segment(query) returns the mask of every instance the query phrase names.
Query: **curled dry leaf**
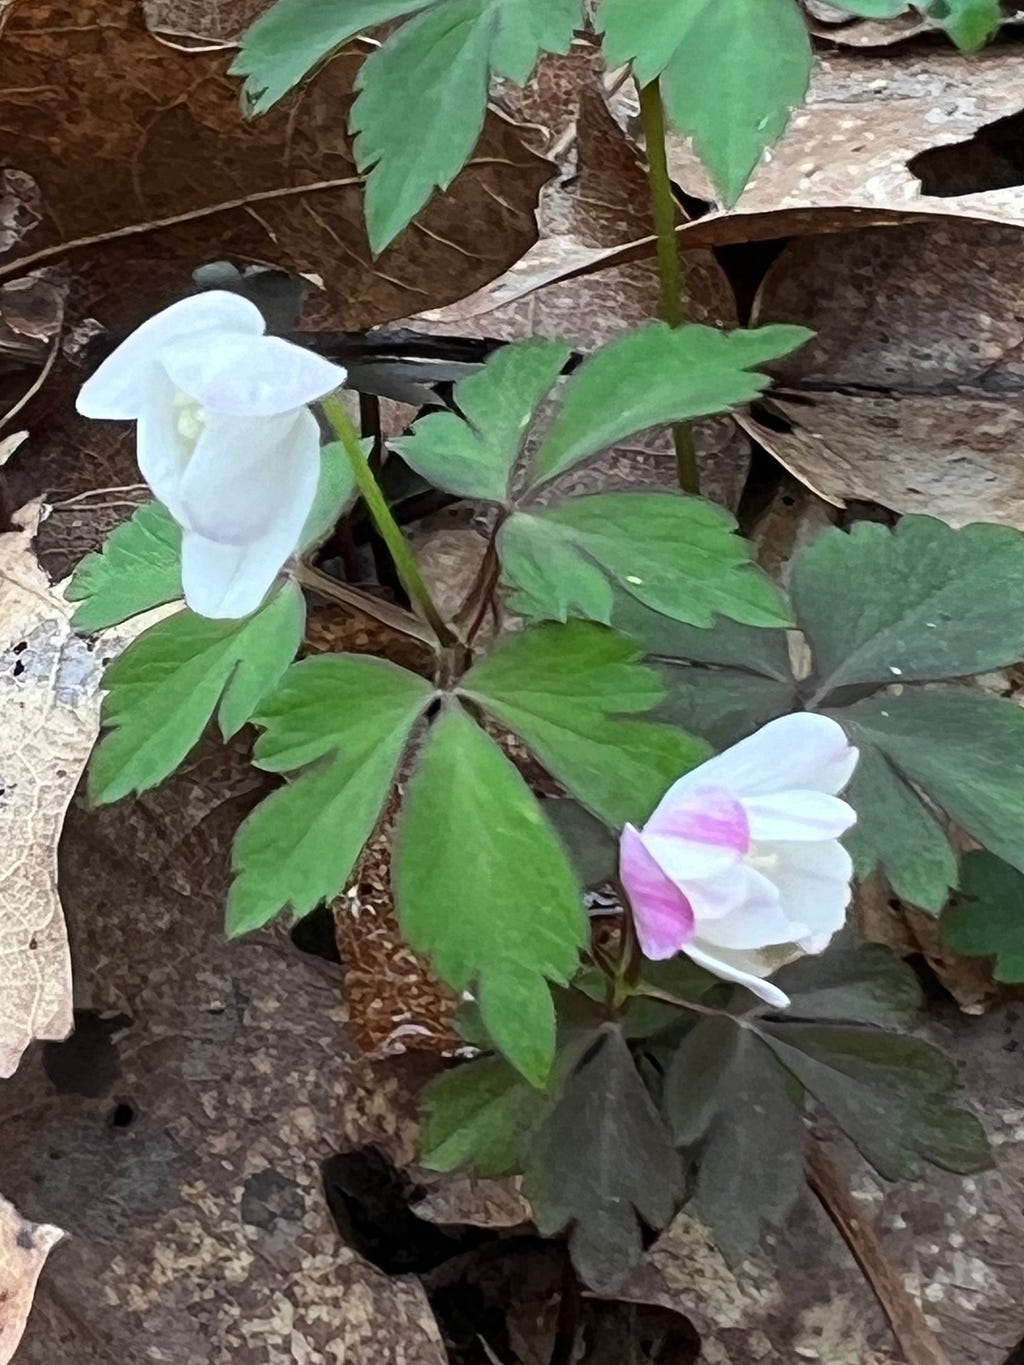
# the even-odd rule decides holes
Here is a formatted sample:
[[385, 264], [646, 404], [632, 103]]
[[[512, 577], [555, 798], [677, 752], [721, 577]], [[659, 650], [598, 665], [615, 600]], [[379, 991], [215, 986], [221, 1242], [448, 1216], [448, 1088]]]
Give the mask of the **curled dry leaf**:
[[0, 1196], [0, 1365], [8, 1365], [20, 1343], [31, 1308], [37, 1281], [50, 1251], [66, 1234], [54, 1225], [36, 1225], [23, 1219], [13, 1205]]
[[841, 506], [846, 499], [873, 501], [900, 513], [918, 512], [937, 516], [953, 525], [992, 520], [1024, 528], [1024, 420], [1021, 403], [1023, 333], [1021, 327], [1024, 231], [949, 218], [932, 222], [795, 240], [778, 256], [764, 280], [755, 309], [757, 322], [803, 322], [817, 333], [812, 343], [773, 369], [776, 383], [764, 404], [743, 421], [789, 470], [827, 501]]

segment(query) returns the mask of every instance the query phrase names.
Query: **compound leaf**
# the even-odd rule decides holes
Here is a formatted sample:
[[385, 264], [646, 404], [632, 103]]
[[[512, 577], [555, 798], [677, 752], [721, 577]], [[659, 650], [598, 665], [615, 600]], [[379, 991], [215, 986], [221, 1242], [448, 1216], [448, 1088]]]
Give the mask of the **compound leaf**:
[[993, 974], [996, 981], [1016, 984], [1024, 981], [1024, 875], [992, 854], [982, 851], [972, 851], [965, 856], [961, 865], [961, 893], [963, 901], [949, 908], [942, 918], [942, 938], [954, 951], [971, 956], [989, 956], [995, 959]]
[[501, 1058], [491, 1057], [467, 1063], [432, 1080], [421, 1093], [426, 1115], [421, 1141], [423, 1163], [431, 1170], [448, 1171], [467, 1166], [480, 1176], [498, 1178], [522, 1171], [528, 1138], [548, 1101], [544, 1092], [535, 1088]]
[[880, 1027], [903, 1028], [914, 1025], [923, 1004], [923, 996], [915, 973], [894, 952], [880, 944], [853, 945], [843, 934], [821, 955], [802, 957], [773, 974], [773, 981], [790, 996], [791, 1003], [786, 1012], [786, 1018], [868, 1024]]
[[181, 597], [181, 529], [163, 506], [154, 502], [139, 508], [128, 521], [114, 530], [106, 540], [100, 552], [87, 555], [78, 566], [66, 590], [67, 601], [80, 603], [71, 621], [75, 628], [89, 632], [99, 631]]

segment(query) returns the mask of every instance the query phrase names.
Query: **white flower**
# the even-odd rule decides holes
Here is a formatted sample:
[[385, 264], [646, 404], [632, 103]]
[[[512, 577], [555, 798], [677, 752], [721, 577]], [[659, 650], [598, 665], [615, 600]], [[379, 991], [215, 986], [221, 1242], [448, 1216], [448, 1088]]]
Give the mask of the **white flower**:
[[231, 292], [211, 291], [178, 302], [144, 323], [113, 352], [81, 388], [77, 411], [90, 418], [137, 421], [138, 466], [149, 487], [183, 528], [182, 573], [185, 602], [201, 616], [224, 618], [243, 617], [256, 609], [297, 544], [315, 497], [320, 468], [320, 436], [317, 421], [307, 405], [342, 384], [347, 372], [310, 351], [279, 338], [266, 336], [264, 319], [254, 304]]
[[649, 959], [665, 959], [681, 951], [711, 972], [745, 986], [769, 1004], [782, 1008], [790, 1002], [781, 990], [764, 979], [798, 951], [820, 953], [843, 924], [851, 893], [852, 863], [838, 838], [855, 823], [855, 811], [837, 795], [851, 778], [859, 755], [838, 724], [826, 717], [801, 712], [780, 718], [682, 777], [669, 790], [641, 832], [627, 824], [620, 844], [620, 873], [632, 906], [640, 946]]

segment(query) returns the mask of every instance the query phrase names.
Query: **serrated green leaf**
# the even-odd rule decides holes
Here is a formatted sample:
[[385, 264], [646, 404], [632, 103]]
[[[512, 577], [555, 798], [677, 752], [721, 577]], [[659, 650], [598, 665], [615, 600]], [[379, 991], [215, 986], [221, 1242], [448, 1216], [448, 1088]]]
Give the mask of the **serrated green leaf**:
[[664, 1085], [663, 1103], [677, 1143], [694, 1149], [696, 1172], [690, 1210], [711, 1228], [717, 1246], [732, 1265], [741, 1261], [759, 1243], [765, 1226], [780, 1226], [804, 1188], [805, 1135], [800, 1110], [789, 1095], [786, 1075], [762, 1041], [752, 1032], [722, 1018], [704, 1018], [684, 1037], [673, 1058]]
[[229, 74], [244, 77], [243, 98], [250, 115], [264, 114], [329, 55], [363, 31], [411, 14], [439, 0], [278, 0], [245, 32], [240, 50], [229, 69]]
[[455, 388], [455, 404], [461, 417], [452, 412], [438, 412], [419, 420], [410, 436], [388, 442], [390, 447], [430, 483], [456, 495], [501, 503], [507, 501], [509, 480], [534, 413], [543, 396], [552, 388], [572, 352], [570, 345], [536, 338], [495, 351], [481, 371], [461, 381]]
[[710, 625], [716, 613], [750, 623], [776, 626], [788, 622], [788, 610], [779, 589], [753, 564], [749, 544], [735, 534], [735, 521], [723, 508], [682, 494], [629, 492], [585, 495], [549, 508], [514, 512], [500, 529], [498, 545], [505, 581], [516, 589], [511, 605], [525, 614], [563, 621], [574, 615], [608, 624], [614, 614], [616, 590], [626, 592], [652, 608], [694, 625]]
[[1020, 872], [992, 854], [982, 851], [972, 851], [965, 856], [961, 865], [961, 891], [964, 901], [949, 908], [942, 917], [941, 928], [943, 941], [956, 952], [971, 956], [995, 958], [993, 976], [996, 981], [1016, 984], [1024, 981], [1024, 877]]
[[611, 624], [617, 630], [638, 642], [652, 661], [686, 665], [693, 663], [741, 669], [755, 675], [793, 685], [787, 633], [784, 629], [747, 626], [720, 616], [708, 627], [690, 626], [645, 606], [628, 594], [621, 592], [616, 595]]
[[673, 728], [648, 722], [614, 719], [618, 715], [648, 710], [663, 697], [663, 687], [655, 671], [639, 662], [639, 651], [630, 640], [591, 622], [573, 622], [565, 626], [542, 625], [510, 638], [464, 677], [460, 690], [524, 739], [548, 770], [596, 815], [613, 825], [645, 821], [669, 784], [709, 756], [708, 746]]
[[487, 1031], [506, 1057], [535, 1085], [545, 1083], [554, 1053], [555, 1019], [547, 981], [567, 982], [575, 972], [588, 929], [577, 881], [565, 852], [521, 776], [499, 748], [460, 708], [452, 705], [433, 725], [407, 792], [395, 839], [393, 877], [399, 918], [410, 945], [431, 957], [440, 976], [456, 990], [475, 989]]
[[832, 713], [848, 731], [855, 742], [867, 741], [881, 751], [901, 774], [917, 786], [975, 840], [1019, 869], [1024, 871], [1024, 710], [1014, 703], [963, 689], [908, 690], [901, 695], [868, 700]]
[[[798, 619], [814, 650], [817, 689], [822, 696], [851, 684], [932, 681], [988, 671], [1024, 658], [1024, 534], [1010, 527], [975, 523], [957, 530], [931, 517], [907, 516], [891, 531], [878, 523], [860, 522], [849, 533], [828, 529], [795, 558], [790, 591]], [[1001, 584], [1001, 592], [991, 592], [993, 583]]]
[[136, 791], [143, 791], [159, 783], [175, 770], [199, 740], [215, 710], [225, 739], [238, 731], [285, 672], [300, 646], [305, 618], [304, 600], [297, 586], [290, 583], [281, 588], [257, 613], [240, 620], [212, 620], [184, 610], [146, 630], [106, 671], [102, 722], [108, 731], [92, 757], [89, 779], [90, 800], [102, 805]]
[[160, 605], [172, 602], [182, 595], [180, 561], [181, 529], [163, 506], [154, 502], [139, 508], [129, 521], [115, 529], [107, 539], [101, 551], [85, 557], [76, 570], [66, 590], [67, 600], [81, 603], [72, 617], [72, 625], [81, 631], [95, 632], [124, 621]]
[[786, 1018], [866, 1024], [892, 1028], [911, 1027], [917, 1019], [923, 1004], [923, 996], [916, 975], [894, 952], [880, 944], [869, 943], [858, 945], [845, 941], [845, 934], [820, 955], [804, 957], [780, 969], [772, 979], [791, 998]]
[[613, 1024], [604, 1025], [565, 1080], [560, 1095], [536, 1129], [527, 1154], [524, 1184], [541, 1235], [552, 1236], [568, 1228], [570, 1253], [581, 1280], [599, 1293], [616, 1288], [640, 1259], [642, 1248], [639, 1218], [654, 1229], [662, 1229], [673, 1216], [681, 1185], [681, 1166], [669, 1134], [638, 1073], [621, 1031]]
[[722, 412], [752, 400], [769, 385], [768, 377], [751, 369], [788, 354], [808, 341], [813, 333], [799, 326], [775, 325], [752, 330], [727, 332], [694, 324], [674, 329], [656, 321], [618, 337], [593, 354], [567, 382], [560, 408], [535, 458], [532, 478], [535, 487], [566, 471], [582, 460], [654, 426]]
[[427, 1114], [421, 1137], [422, 1163], [429, 1169], [448, 1172], [466, 1166], [482, 1177], [497, 1178], [519, 1173], [523, 1167], [528, 1140], [548, 1101], [548, 1097], [525, 1081], [521, 1075], [500, 1058], [487, 1058], [467, 1063], [430, 1081], [420, 1097]]
[[781, 1062], [831, 1115], [872, 1166], [886, 1179], [916, 1178], [923, 1174], [925, 1161], [963, 1174], [985, 1169], [992, 1161], [983, 1129], [974, 1115], [951, 1105], [957, 1081], [956, 1068], [942, 1053], [919, 1039], [869, 1029], [795, 1024], [765, 1024], [759, 1032]]
[[242, 824], [234, 844], [233, 863], [236, 874], [227, 906], [227, 929], [233, 936], [259, 928], [287, 908], [298, 917], [339, 892], [377, 821], [413, 726], [433, 695], [433, 688], [422, 678], [382, 659], [336, 654], [305, 660], [290, 669], [276, 690], [262, 702], [256, 721], [265, 729], [254, 750], [254, 764], [275, 773], [309, 769], [264, 800]]
[[[299, 540], [300, 550], [307, 554], [329, 535], [344, 512], [355, 498], [356, 486], [354, 470], [340, 442], [332, 442], [322, 447], [320, 476], [313, 504]], [[361, 443], [366, 454], [370, 453], [374, 442], [370, 439]]]
[[444, 0], [418, 15], [395, 33], [363, 64], [358, 79], [359, 95], [351, 112], [351, 127], [356, 136], [354, 148], [360, 170], [367, 172], [366, 215], [371, 246], [378, 255], [425, 205], [435, 188], [447, 189], [468, 160], [484, 125], [490, 73], [524, 84], [542, 51], [568, 53], [581, 13], [580, 0]]
[[[879, 867], [899, 897], [918, 907], [937, 913], [946, 902], [951, 887], [957, 885], [957, 857], [935, 816], [889, 762], [862, 734], [857, 735], [861, 756], [845, 797], [857, 812], [857, 823], [843, 839], [853, 859], [856, 877], [864, 879]], [[838, 720], [844, 713], [832, 712]]]

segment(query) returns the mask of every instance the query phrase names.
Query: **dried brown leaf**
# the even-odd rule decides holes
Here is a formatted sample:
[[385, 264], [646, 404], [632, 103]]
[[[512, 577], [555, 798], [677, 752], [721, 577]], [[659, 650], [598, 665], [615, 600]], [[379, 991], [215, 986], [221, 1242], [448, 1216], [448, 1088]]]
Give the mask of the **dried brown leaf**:
[[31, 1308], [38, 1279], [50, 1251], [65, 1236], [61, 1229], [52, 1225], [36, 1225], [23, 1219], [12, 1204], [0, 1196], [0, 1365], [8, 1365], [20, 1343]]

